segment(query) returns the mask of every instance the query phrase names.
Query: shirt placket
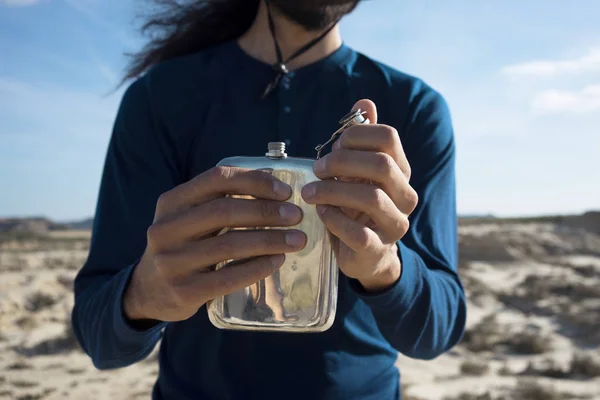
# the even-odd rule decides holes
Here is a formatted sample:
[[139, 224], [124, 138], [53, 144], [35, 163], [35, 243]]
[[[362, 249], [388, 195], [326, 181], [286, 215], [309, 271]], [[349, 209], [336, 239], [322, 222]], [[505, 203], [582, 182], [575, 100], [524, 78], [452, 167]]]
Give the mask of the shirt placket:
[[294, 130], [292, 124], [292, 117], [294, 110], [293, 81], [295, 76], [295, 72], [290, 72], [282, 77], [279, 87], [279, 104], [278, 133], [277, 131], [278, 141], [284, 142], [288, 148], [293, 145], [293, 137], [292, 137]]

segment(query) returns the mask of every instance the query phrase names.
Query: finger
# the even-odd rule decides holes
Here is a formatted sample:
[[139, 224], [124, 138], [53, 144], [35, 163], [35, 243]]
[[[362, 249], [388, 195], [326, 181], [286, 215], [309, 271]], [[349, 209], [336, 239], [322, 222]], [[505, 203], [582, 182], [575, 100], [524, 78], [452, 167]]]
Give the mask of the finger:
[[323, 180], [335, 177], [349, 177], [363, 179], [378, 183], [403, 213], [410, 214], [416, 206], [418, 201], [418, 195], [409, 184], [406, 178], [394, 160], [386, 153], [342, 149], [331, 153], [315, 162], [314, 167], [315, 175]]
[[157, 206], [157, 214], [162, 215], [197, 205], [228, 194], [233, 195], [247, 195], [262, 199], [281, 200], [286, 200], [291, 196], [292, 191], [290, 186], [282, 182], [270, 174], [263, 171], [245, 169], [227, 166], [217, 166], [178, 186], [160, 196]]
[[405, 154], [397, 131], [392, 127], [384, 125], [356, 125], [345, 130], [336, 143], [334, 150], [344, 149], [369, 151], [374, 152], [380, 152], [389, 154], [398, 165], [403, 174], [410, 180], [411, 172], [410, 165]]
[[163, 253], [155, 257], [154, 263], [160, 268], [169, 269], [169, 275], [186, 278], [195, 273], [208, 271], [212, 266], [224, 261], [245, 259], [260, 256], [290, 253], [302, 250], [306, 246], [307, 238], [303, 232], [296, 230], [263, 230], [259, 231], [233, 231], [214, 237], [199, 241], [189, 243], [186, 247], [175, 252]]
[[374, 102], [368, 99], [362, 99], [357, 101], [352, 108], [352, 112], [359, 109], [366, 112], [366, 116], [369, 120], [371, 124], [377, 124], [378, 118], [377, 108]]
[[263, 256], [240, 262], [233, 262], [218, 270], [207, 273], [201, 273], [188, 278], [179, 291], [180, 295], [188, 301], [198, 304], [203, 304], [218, 297], [227, 295], [243, 289], [254, 284], [259, 281], [266, 278], [276, 272], [283, 264], [285, 260], [285, 254], [279, 254], [277, 255]]
[[303, 187], [302, 192], [303, 199], [309, 204], [315, 204], [328, 205], [347, 208], [365, 213], [385, 234], [385, 238], [391, 238], [392, 242], [399, 239], [406, 233], [405, 221], [403, 215], [390, 198], [382, 189], [374, 185], [361, 183], [350, 183], [330, 180], [328, 181], [319, 181], [311, 183]]
[[382, 244], [380, 238], [374, 231], [362, 224], [352, 219], [336, 207], [317, 205], [317, 211], [326, 228], [342, 242], [355, 252], [359, 253], [363, 252], [374, 251]]
[[302, 220], [302, 212], [299, 207], [291, 203], [268, 200], [256, 200], [227, 197], [221, 197], [206, 203], [164, 218], [152, 225], [149, 231], [149, 241], [164, 248], [169, 248], [174, 243], [201, 237], [215, 232], [224, 228], [249, 227], [281, 227], [297, 225]]

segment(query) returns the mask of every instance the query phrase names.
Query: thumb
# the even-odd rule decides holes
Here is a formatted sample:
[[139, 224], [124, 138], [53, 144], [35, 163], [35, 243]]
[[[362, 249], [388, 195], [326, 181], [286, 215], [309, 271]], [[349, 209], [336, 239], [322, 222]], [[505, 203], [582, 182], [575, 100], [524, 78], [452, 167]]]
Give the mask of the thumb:
[[370, 121], [371, 124], [377, 124], [378, 115], [377, 114], [377, 110], [376, 106], [374, 102], [368, 99], [362, 99], [357, 101], [351, 110], [354, 111], [359, 109], [362, 111], [367, 113], [366, 116]]

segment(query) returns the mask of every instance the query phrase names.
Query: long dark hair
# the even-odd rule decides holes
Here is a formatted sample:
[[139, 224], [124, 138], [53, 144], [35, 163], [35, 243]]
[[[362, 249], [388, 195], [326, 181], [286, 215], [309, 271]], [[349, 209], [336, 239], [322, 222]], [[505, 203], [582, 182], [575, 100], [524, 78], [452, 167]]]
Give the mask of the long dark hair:
[[153, 0], [157, 9], [151, 14], [142, 26], [142, 34], [150, 34], [150, 40], [141, 51], [130, 55], [132, 59], [126, 71], [125, 80], [132, 79], [142, 74], [149, 68], [162, 61], [189, 54], [238, 38], [250, 27], [256, 16], [260, 0]]

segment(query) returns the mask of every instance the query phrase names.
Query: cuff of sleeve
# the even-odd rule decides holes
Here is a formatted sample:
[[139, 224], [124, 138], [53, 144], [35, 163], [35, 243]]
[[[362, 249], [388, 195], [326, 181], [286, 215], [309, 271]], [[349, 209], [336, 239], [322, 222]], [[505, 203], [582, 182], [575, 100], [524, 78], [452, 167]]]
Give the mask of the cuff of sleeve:
[[141, 330], [136, 328], [128, 321], [123, 309], [123, 302], [124, 294], [130, 280], [136, 264], [132, 264], [120, 272], [119, 283], [114, 297], [113, 310], [113, 325], [117, 335], [122, 343], [129, 343], [136, 344], [145, 339], [160, 335], [161, 330], [168, 324], [166, 322], [162, 322], [155, 325], [148, 329]]
[[350, 285], [354, 292], [368, 305], [374, 309], [388, 309], [392, 306], [395, 310], [399, 307], [403, 310], [408, 310], [412, 304], [420, 287], [420, 275], [419, 264], [414, 252], [399, 241], [398, 244], [398, 254], [401, 264], [401, 274], [399, 279], [389, 288], [383, 291], [374, 293], [366, 292], [357, 280], [350, 280]]

